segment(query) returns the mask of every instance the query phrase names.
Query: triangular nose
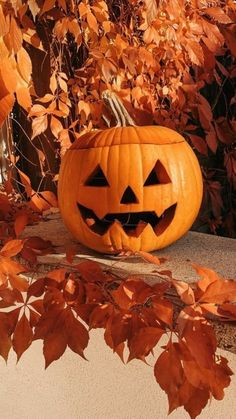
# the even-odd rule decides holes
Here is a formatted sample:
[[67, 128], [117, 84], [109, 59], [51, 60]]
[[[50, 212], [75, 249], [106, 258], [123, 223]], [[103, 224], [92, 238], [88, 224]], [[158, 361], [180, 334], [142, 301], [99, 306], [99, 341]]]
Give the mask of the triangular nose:
[[138, 201], [133, 191], [129, 185], [124, 192], [124, 193], [121, 199], [121, 204], [127, 204], [138, 203]]

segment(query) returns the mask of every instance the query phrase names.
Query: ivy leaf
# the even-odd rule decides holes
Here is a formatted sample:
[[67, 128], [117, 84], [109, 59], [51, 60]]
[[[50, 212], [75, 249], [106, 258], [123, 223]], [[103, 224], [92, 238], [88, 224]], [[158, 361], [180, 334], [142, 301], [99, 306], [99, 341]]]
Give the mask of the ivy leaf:
[[21, 234], [27, 224], [29, 220], [28, 214], [25, 212], [21, 212], [17, 214], [14, 223], [14, 227], [15, 233], [17, 237]]
[[218, 22], [223, 24], [227, 24], [232, 23], [232, 22], [231, 18], [227, 15], [221, 7], [212, 7], [204, 9], [204, 11], [207, 15], [211, 17]]
[[24, 241], [19, 239], [15, 239], [17, 240], [11, 240], [6, 243], [3, 247], [0, 252], [0, 255], [4, 256], [9, 258], [10, 257], [17, 255], [22, 249], [24, 245]]
[[168, 397], [169, 403], [170, 413], [173, 409], [172, 406], [174, 403], [175, 408], [182, 404], [180, 402], [176, 404], [176, 400], [179, 389], [183, 384], [185, 379], [182, 365], [178, 350], [178, 345], [175, 343], [169, 342], [166, 348], [158, 358], [155, 364], [154, 369], [154, 374], [157, 381], [160, 386], [166, 393]]
[[71, 350], [78, 354], [85, 359], [86, 359], [84, 355], [84, 350], [87, 346], [89, 341], [89, 335], [87, 330], [81, 322], [77, 319], [75, 317], [71, 310], [67, 311], [66, 321], [65, 326], [66, 324], [66, 329], [68, 337], [68, 345]]
[[17, 360], [18, 362], [21, 356], [31, 344], [33, 339], [33, 333], [29, 321], [26, 316], [24, 312], [22, 316], [16, 326], [13, 336], [12, 345], [13, 343], [13, 348], [17, 355]]
[[129, 356], [128, 361], [130, 361], [135, 358], [140, 359], [144, 361], [145, 359], [157, 344], [162, 336], [164, 332], [164, 330], [160, 328], [150, 327], [143, 327], [130, 339], [128, 345], [130, 353]]

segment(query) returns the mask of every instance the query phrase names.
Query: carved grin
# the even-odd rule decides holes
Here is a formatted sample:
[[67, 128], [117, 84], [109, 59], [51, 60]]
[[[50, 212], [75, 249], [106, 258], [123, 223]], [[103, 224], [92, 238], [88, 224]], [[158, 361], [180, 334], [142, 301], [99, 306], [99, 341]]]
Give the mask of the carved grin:
[[148, 224], [152, 227], [154, 231], [157, 236], [163, 233], [170, 224], [174, 217], [177, 204], [176, 203], [166, 209], [160, 217], [158, 217], [155, 211], [134, 212], [118, 213], [108, 213], [101, 219], [97, 217], [94, 211], [78, 203], [77, 204], [78, 208], [84, 221], [89, 228], [94, 232], [102, 236], [106, 233], [111, 226], [115, 223], [119, 223], [122, 227], [125, 233], [129, 236], [139, 237], [144, 229]]

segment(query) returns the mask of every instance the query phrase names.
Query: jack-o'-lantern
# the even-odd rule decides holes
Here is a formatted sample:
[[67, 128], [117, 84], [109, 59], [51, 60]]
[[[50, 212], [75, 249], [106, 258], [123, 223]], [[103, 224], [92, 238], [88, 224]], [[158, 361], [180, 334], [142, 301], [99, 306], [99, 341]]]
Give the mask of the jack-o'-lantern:
[[62, 217], [66, 225], [73, 235], [83, 244], [88, 247], [103, 253], [117, 253], [125, 249], [150, 251], [162, 248], [172, 243], [181, 237], [190, 228], [198, 213], [202, 198], [202, 177], [197, 158], [191, 148], [181, 135], [170, 129], [159, 126], [127, 126], [95, 131], [85, 134], [75, 141], [64, 157], [59, 174], [58, 197]]

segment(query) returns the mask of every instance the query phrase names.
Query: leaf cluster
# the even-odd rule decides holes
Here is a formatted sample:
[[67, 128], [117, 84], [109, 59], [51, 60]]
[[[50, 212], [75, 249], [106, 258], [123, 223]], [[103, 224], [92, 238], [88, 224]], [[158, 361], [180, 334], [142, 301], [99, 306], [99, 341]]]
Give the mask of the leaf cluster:
[[[102, 268], [100, 264], [91, 260], [78, 263], [74, 258], [74, 249], [68, 249], [66, 262], [56, 269], [42, 272], [37, 264], [37, 256], [53, 252], [52, 244], [37, 237], [29, 237], [24, 239], [9, 239], [2, 247], [0, 253], [0, 354], [6, 361], [11, 348], [15, 351], [18, 361], [34, 340], [43, 339], [43, 351], [46, 367], [62, 356], [67, 347], [85, 359], [85, 351], [89, 342], [89, 334], [92, 329], [100, 328], [104, 330], [104, 342], [125, 362], [131, 362], [134, 358], [149, 364], [154, 356], [154, 375], [157, 382], [166, 393], [168, 397], [170, 412], [182, 405], [192, 418], [197, 417], [212, 397], [220, 401], [224, 396], [224, 389], [229, 386], [232, 373], [225, 358], [216, 354], [217, 344], [214, 331], [209, 320], [209, 316], [225, 321], [236, 321], [236, 281], [224, 279], [211, 270], [200, 266], [193, 266], [200, 278], [192, 285], [172, 277], [172, 272], [160, 268], [162, 260], [144, 252], [136, 255], [155, 265], [154, 284], [146, 282], [136, 274], [121, 278], [112, 268]], [[176, 304], [182, 307], [177, 313], [175, 309]], [[158, 355], [155, 353], [159, 343]]]

